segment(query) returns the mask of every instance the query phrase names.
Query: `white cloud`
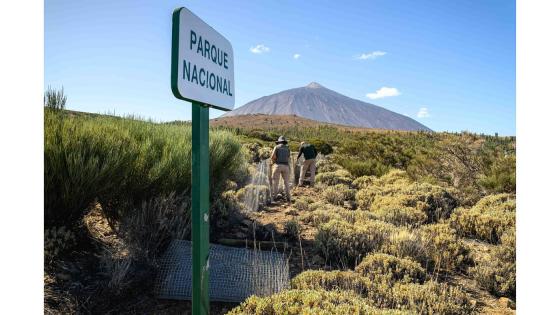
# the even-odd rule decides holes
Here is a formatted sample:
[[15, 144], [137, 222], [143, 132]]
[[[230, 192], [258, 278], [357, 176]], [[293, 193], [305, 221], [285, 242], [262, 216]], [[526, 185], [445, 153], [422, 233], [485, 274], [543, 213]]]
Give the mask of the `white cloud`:
[[293, 55], [294, 60], [295, 59], [299, 59], [301, 56], [301, 55], [297, 53]]
[[383, 51], [374, 51], [372, 52], [366, 53], [362, 53], [362, 54], [356, 57], [356, 58], [360, 60], [375, 59], [379, 57], [383, 56], [387, 53]]
[[427, 107], [421, 107], [418, 112], [417, 115], [418, 118], [426, 118], [430, 117], [430, 115]]
[[381, 88], [374, 92], [375, 93], [369, 93], [365, 96], [371, 99], [378, 99], [386, 97], [397, 96], [401, 94], [398, 90], [397, 88], [387, 87], [381, 87]]
[[250, 48], [250, 51], [255, 54], [257, 54], [266, 53], [270, 51], [270, 48], [266, 46], [263, 44], [259, 44], [255, 46]]

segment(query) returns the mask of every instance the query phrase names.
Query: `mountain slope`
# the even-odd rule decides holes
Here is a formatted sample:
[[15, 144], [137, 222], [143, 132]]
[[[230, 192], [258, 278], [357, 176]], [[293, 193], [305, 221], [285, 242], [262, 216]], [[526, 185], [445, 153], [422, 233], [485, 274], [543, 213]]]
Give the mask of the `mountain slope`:
[[412, 131], [419, 130], [431, 131], [430, 129], [413, 119], [378, 106], [357, 100], [343, 95], [312, 82], [308, 86], [286, 90], [272, 95], [259, 98], [223, 115], [222, 117], [253, 114], [282, 115], [293, 115], [323, 122], [359, 127]]

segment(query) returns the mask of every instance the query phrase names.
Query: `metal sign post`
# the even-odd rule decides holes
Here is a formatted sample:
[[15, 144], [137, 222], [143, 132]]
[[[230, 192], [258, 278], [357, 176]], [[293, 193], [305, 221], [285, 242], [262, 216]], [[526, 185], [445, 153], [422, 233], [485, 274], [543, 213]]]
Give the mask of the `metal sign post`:
[[209, 292], [208, 288], [209, 278], [209, 171], [209, 107], [225, 110], [232, 110], [235, 101], [233, 49], [228, 40], [190, 11], [185, 8], [179, 8], [173, 11], [171, 88], [176, 98], [192, 102], [192, 208], [191, 213], [192, 235], [192, 313], [196, 315], [201, 314], [209, 314]]
[[192, 314], [209, 314], [208, 280], [209, 278], [209, 240], [209, 107], [193, 101], [192, 106], [192, 182], [192, 208], [191, 212], [192, 236], [193, 251], [192, 256], [193, 285], [192, 310]]

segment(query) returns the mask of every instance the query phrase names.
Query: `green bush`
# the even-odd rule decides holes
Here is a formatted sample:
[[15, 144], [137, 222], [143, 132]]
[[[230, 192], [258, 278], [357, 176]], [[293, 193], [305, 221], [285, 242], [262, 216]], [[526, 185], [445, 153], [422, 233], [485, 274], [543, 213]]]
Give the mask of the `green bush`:
[[511, 228], [502, 235], [501, 244], [491, 249], [489, 257], [485, 257], [479, 261], [476, 261], [475, 266], [469, 269], [469, 273], [473, 275], [478, 284], [496, 296], [506, 296], [515, 300], [516, 298], [516, 258], [515, 235], [515, 229]]
[[488, 196], [480, 200], [476, 205], [469, 209], [461, 208], [457, 209], [453, 214], [451, 218], [451, 224], [461, 236], [471, 237], [490, 242], [495, 244], [499, 242], [503, 233], [515, 225], [516, 212], [515, 214], [516, 204], [515, 195], [505, 194], [497, 194]]
[[67, 97], [64, 93], [64, 89], [62, 86], [61, 90], [56, 90], [52, 88], [49, 86], [45, 92], [44, 95], [44, 106], [49, 109], [52, 110], [64, 110], [66, 106]]
[[349, 172], [341, 169], [342, 170], [338, 170], [330, 172], [325, 172], [317, 174], [316, 178], [316, 182], [326, 185], [331, 186], [339, 184], [343, 184], [347, 185], [351, 184], [353, 180]]
[[374, 253], [366, 256], [355, 269], [357, 273], [372, 280], [374, 283], [383, 282], [387, 282], [392, 283], [396, 282], [407, 283], [423, 283], [426, 277], [426, 272], [419, 263], [406, 258], [399, 258], [391, 255], [380, 253]]
[[284, 232], [287, 238], [293, 240], [297, 240], [299, 237], [302, 228], [298, 221], [294, 219], [291, 219], [284, 224]]
[[248, 134], [249, 137], [256, 138], [263, 141], [268, 142], [272, 142], [277, 140], [279, 136], [279, 134], [261, 130], [259, 129], [252, 129]]
[[356, 266], [366, 254], [372, 252], [379, 250], [396, 228], [391, 224], [380, 221], [368, 221], [351, 224], [344, 221], [336, 220], [332, 220], [327, 223], [319, 226], [318, 231], [315, 237], [315, 247], [317, 251], [326, 262], [343, 268]]
[[325, 156], [329, 155], [329, 154], [333, 153], [333, 147], [328, 143], [322, 140], [318, 139], [313, 139], [308, 142], [313, 145], [314, 145], [318, 153], [320, 153]]
[[341, 165], [343, 168], [348, 170], [353, 176], [358, 177], [373, 175], [377, 176], [381, 176], [387, 173], [392, 168], [377, 161], [369, 160], [356, 160], [350, 159], [346, 158], [338, 158], [337, 163]]
[[323, 198], [328, 202], [334, 205], [344, 205], [344, 202], [354, 200], [355, 195], [356, 191], [350, 188], [344, 184], [337, 184], [335, 185], [326, 187], [323, 191]]
[[515, 155], [507, 155], [505, 156], [501, 156], [494, 160], [489, 168], [478, 182], [483, 188], [492, 193], [515, 193], [516, 189], [516, 159]]
[[253, 314], [256, 315], [273, 315], [277, 314], [290, 315], [310, 314], [323, 315], [346, 315], [350, 314], [371, 315], [392, 315], [407, 314], [404, 312], [393, 310], [381, 310], [374, 307], [367, 299], [360, 297], [354, 293], [349, 291], [302, 290], [287, 290], [270, 296], [263, 297], [251, 296], [239, 306], [227, 313], [229, 315]]
[[336, 290], [345, 291], [354, 291], [356, 294], [365, 296], [369, 287], [371, 286], [371, 281], [366, 277], [351, 271], [342, 271], [338, 270], [334, 271], [310, 270], [301, 273], [291, 280], [291, 287], [294, 289], [308, 289], [315, 290], [322, 289], [330, 291]]
[[[105, 116], [65, 115], [55, 113], [45, 110], [44, 160], [45, 226], [62, 225], [71, 226], [82, 217], [88, 205], [97, 199], [101, 204], [104, 212], [113, 222], [146, 199], [173, 192], [181, 193], [190, 191], [191, 155], [190, 126], [182, 125], [158, 124], [149, 122]], [[241, 181], [247, 177], [246, 157], [240, 144], [233, 134], [225, 131], [211, 131], [210, 136], [210, 173], [212, 200], [219, 196], [228, 180]]]

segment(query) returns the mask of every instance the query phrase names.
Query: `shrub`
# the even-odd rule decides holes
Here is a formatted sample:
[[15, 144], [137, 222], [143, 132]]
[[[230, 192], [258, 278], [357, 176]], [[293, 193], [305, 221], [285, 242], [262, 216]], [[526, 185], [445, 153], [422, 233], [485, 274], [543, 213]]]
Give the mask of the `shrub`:
[[492, 162], [491, 166], [479, 180], [478, 182], [483, 188], [492, 193], [501, 193], [505, 192], [510, 193], [515, 193], [516, 187], [516, 159], [515, 155], [507, 155], [505, 156], [501, 156]]
[[131, 258], [136, 261], [140, 261], [153, 266], [156, 264], [156, 258], [172, 239], [185, 239], [190, 236], [191, 226], [190, 221], [191, 217], [190, 200], [184, 196], [172, 194], [152, 198], [148, 201], [143, 202], [140, 206], [130, 211], [125, 212], [118, 227], [118, 234], [122, 239]]
[[242, 206], [239, 202], [235, 191], [231, 190], [227, 190], [221, 194], [219, 198], [214, 201], [211, 206], [212, 211], [210, 212], [211, 216], [211, 220], [223, 219], [227, 219], [232, 213], [238, 213], [242, 210]]
[[316, 182], [324, 184], [330, 186], [340, 184], [344, 184], [348, 185], [352, 183], [351, 175], [348, 171], [340, 169], [336, 171], [319, 173], [316, 177]]
[[44, 106], [49, 109], [54, 110], [64, 110], [66, 106], [67, 97], [64, 93], [64, 89], [62, 86], [61, 90], [56, 90], [52, 88], [49, 86], [45, 92], [44, 95]]
[[[127, 211], [139, 206], [142, 201], [164, 194], [190, 192], [191, 154], [190, 128], [186, 125], [155, 124], [148, 122], [113, 117], [76, 115], [72, 116], [59, 115], [45, 110], [44, 190], [45, 194], [45, 225], [49, 226], [65, 223], [70, 226], [83, 216], [87, 206], [97, 198], [101, 204], [106, 216], [114, 223]], [[240, 181], [246, 174], [246, 157], [238, 140], [231, 133], [224, 131], [210, 131], [210, 174], [212, 199], [218, 198], [228, 180]]]
[[54, 226], [44, 230], [44, 256], [45, 262], [49, 262], [60, 257], [65, 254], [70, 250], [76, 245], [76, 238], [73, 232], [67, 228], [63, 226], [58, 227]]
[[316, 169], [318, 173], [328, 172], [332, 172], [343, 169], [341, 168], [343, 167], [333, 162], [329, 157], [325, 157], [325, 158], [318, 159], [316, 163]]
[[356, 268], [355, 271], [361, 275], [370, 279], [375, 283], [382, 282], [387, 282], [392, 283], [397, 282], [408, 283], [412, 282], [417, 283], [423, 283], [426, 277], [426, 272], [419, 263], [406, 258], [399, 258], [391, 255], [380, 253], [374, 253], [366, 256]]
[[359, 295], [366, 295], [367, 291], [371, 284], [371, 281], [366, 277], [351, 271], [338, 271], [340, 270], [332, 271], [310, 270], [301, 273], [291, 280], [291, 287], [294, 289], [311, 289], [313, 290], [322, 289], [330, 291], [334, 290], [347, 291], [353, 291]]
[[[335, 163], [331, 162], [320, 163], [321, 161], [325, 161], [323, 160], [319, 160], [319, 162], [317, 162], [317, 172], [319, 173], [328, 172], [332, 172], [340, 170], [344, 169], [339, 165]], [[321, 165], [320, 167], [318, 166]]]
[[[428, 215], [425, 213], [426, 203], [422, 202], [411, 202], [411, 198], [406, 197], [402, 195], [396, 196], [379, 196], [373, 201], [370, 209], [373, 214], [375, 214], [376, 218], [397, 225], [404, 225], [416, 227], [424, 223], [428, 220]], [[405, 206], [408, 204], [415, 204], [414, 206]]]
[[486, 257], [481, 260], [476, 262], [475, 266], [469, 269], [469, 273], [473, 275], [474, 279], [478, 282], [480, 286], [486, 289], [493, 294], [497, 296], [506, 296], [516, 300], [516, 258], [515, 235], [515, 229], [513, 228], [504, 233], [502, 237], [501, 244], [491, 249], [489, 257]]
[[289, 315], [310, 314], [325, 315], [327, 314], [334, 315], [361, 314], [366, 315], [383, 315], [388, 314], [397, 315], [406, 313], [394, 310], [382, 310], [375, 308], [367, 299], [357, 296], [354, 292], [344, 291], [304, 290], [287, 290], [270, 296], [264, 297], [251, 296], [239, 306], [227, 313], [228, 315], [245, 314], [265, 315], [282, 314]]
[[256, 138], [266, 142], [270, 142], [275, 141], [277, 140], [279, 135], [278, 135], [274, 133], [268, 132], [258, 129], [252, 129], [248, 134], [249, 137]]
[[333, 147], [328, 143], [322, 140], [318, 139], [313, 139], [308, 142], [313, 145], [314, 145], [318, 153], [320, 153], [325, 156], [326, 156], [332, 153], [333, 151]]
[[423, 226], [419, 229], [422, 243], [427, 259], [427, 265], [436, 272], [442, 271], [447, 272], [460, 267], [469, 261], [469, 254], [468, 250], [460, 240], [453, 229], [447, 224], [440, 223], [438, 224], [432, 224]]
[[284, 232], [287, 238], [291, 239], [292, 240], [297, 240], [299, 237], [301, 229], [301, 225], [299, 224], [297, 220], [291, 219], [284, 224]]
[[323, 191], [323, 196], [326, 201], [332, 204], [337, 205], [344, 205], [344, 202], [347, 201], [353, 200], [356, 192], [354, 189], [348, 188], [348, 186], [344, 184], [338, 184], [326, 187]]
[[413, 283], [403, 284], [397, 283], [393, 288], [391, 297], [393, 306], [410, 310], [422, 314], [472, 314], [476, 311], [474, 307], [470, 302], [469, 295], [458, 288], [444, 284], [438, 283], [433, 281], [429, 281], [424, 284], [419, 284]]
[[315, 226], [319, 226], [320, 225], [328, 222], [332, 220], [343, 220], [343, 218], [337, 212], [323, 209], [318, 209], [306, 214], [302, 218], [304, 222], [309, 223]]
[[362, 189], [366, 188], [371, 185], [373, 185], [377, 182], [378, 178], [378, 177], [371, 175], [369, 176], [363, 176], [356, 178], [353, 182], [353, 186], [357, 188], [358, 189]]
[[319, 208], [307, 214], [303, 217], [304, 221], [313, 225], [318, 226], [324, 223], [326, 223], [332, 220], [342, 220], [352, 224], [357, 223], [355, 222], [371, 221], [376, 219], [375, 215], [370, 212], [366, 211], [358, 210], [349, 210], [338, 206], [330, 205], [320, 205], [320, 202], [313, 205], [319, 204]]
[[[443, 218], [448, 218], [454, 208], [458, 205], [458, 201], [453, 195], [452, 191], [439, 186], [426, 183], [413, 183], [403, 171], [392, 171], [387, 174], [377, 179], [373, 178], [367, 178], [368, 185], [364, 188], [359, 190], [356, 196], [359, 207], [364, 210], [370, 210], [379, 214], [381, 218], [386, 218], [393, 223], [418, 225], [427, 222], [435, 222]], [[425, 216], [420, 213], [424, 212]]]
[[269, 147], [261, 147], [263, 148], [259, 148], [258, 153], [258, 157], [260, 161], [265, 160], [270, 158], [272, 154], [272, 149]]
[[425, 249], [420, 234], [417, 230], [412, 230], [401, 228], [391, 235], [387, 242], [382, 246], [382, 252], [390, 254], [400, 258], [408, 258], [422, 263], [423, 265], [427, 261]]
[[368, 160], [357, 160], [343, 156], [345, 157], [340, 157], [336, 160], [340, 165], [349, 171], [352, 175], [357, 177], [366, 176], [370, 175], [381, 176], [387, 173], [391, 168], [391, 167], [382, 163], [378, 161]]
[[327, 262], [342, 267], [352, 267], [358, 264], [367, 253], [379, 250], [384, 243], [395, 229], [394, 225], [380, 221], [368, 221], [352, 224], [338, 220], [332, 220], [327, 223], [319, 226], [318, 231], [315, 237], [315, 246], [317, 251]]
[[[381, 177], [370, 177], [366, 179], [363, 179], [368, 185], [358, 191], [356, 195], [356, 199], [360, 208], [364, 210], [369, 210], [373, 201], [377, 195], [385, 191], [386, 194], [391, 192], [390, 188], [394, 190], [400, 186], [404, 186], [410, 183], [409, 179], [405, 172], [400, 170], [393, 170]], [[360, 181], [357, 182], [360, 184]]]
[[451, 224], [458, 232], [462, 236], [472, 237], [490, 242], [495, 244], [499, 242], [502, 234], [513, 226], [515, 226], [515, 213], [516, 203], [514, 195], [507, 194], [489, 195], [480, 200], [476, 205], [469, 209], [461, 208], [457, 209], [453, 214], [451, 218]]
[[302, 211], [308, 211], [309, 209], [309, 203], [308, 203], [305, 201], [299, 199], [295, 201], [293, 205], [294, 207], [295, 208]]
[[[422, 284], [384, 281], [371, 282], [368, 278], [351, 271], [334, 271], [330, 272], [320, 271], [307, 271], [295, 277], [292, 281], [292, 287], [301, 290], [313, 289], [319, 292], [329, 292], [329, 294], [353, 294], [367, 296], [367, 302], [373, 306], [385, 308], [400, 309], [401, 312], [407, 313], [412, 312], [420, 314], [472, 314], [475, 310], [469, 299], [469, 295], [459, 288], [431, 281]], [[273, 310], [269, 308], [267, 314], [276, 314]], [[322, 314], [318, 308], [312, 314]], [[285, 306], [283, 299], [277, 307]], [[251, 315], [255, 309], [247, 310]], [[340, 300], [341, 304], [347, 302]]]

